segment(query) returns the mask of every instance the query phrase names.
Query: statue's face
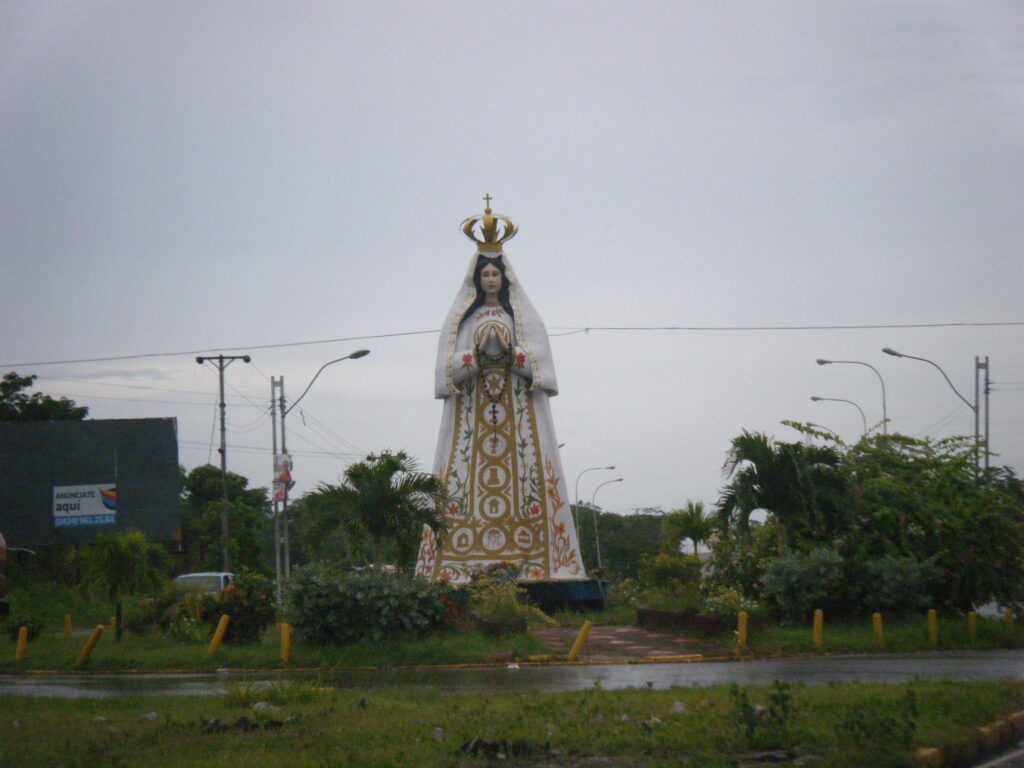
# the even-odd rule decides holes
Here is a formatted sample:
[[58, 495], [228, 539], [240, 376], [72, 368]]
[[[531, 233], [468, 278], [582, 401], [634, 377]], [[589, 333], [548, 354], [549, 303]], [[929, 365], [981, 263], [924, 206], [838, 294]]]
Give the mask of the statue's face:
[[480, 271], [480, 284], [485, 294], [489, 297], [496, 296], [500, 291], [502, 284], [502, 275], [501, 271], [496, 265], [488, 264]]

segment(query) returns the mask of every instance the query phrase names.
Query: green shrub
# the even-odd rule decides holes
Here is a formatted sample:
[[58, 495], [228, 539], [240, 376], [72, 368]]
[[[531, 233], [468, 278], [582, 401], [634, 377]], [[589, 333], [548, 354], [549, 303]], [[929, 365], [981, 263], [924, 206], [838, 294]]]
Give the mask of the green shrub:
[[366, 638], [377, 640], [394, 636], [419, 636], [445, 626], [450, 616], [451, 601], [445, 600], [450, 590], [449, 586], [420, 579], [370, 571], [347, 573], [333, 572], [318, 563], [297, 569], [293, 574], [285, 592], [285, 614], [298, 637], [318, 644], [341, 643]]
[[716, 585], [709, 589], [704, 600], [704, 612], [715, 615], [728, 616], [737, 614], [741, 611], [752, 613], [758, 611], [760, 607], [757, 602], [744, 597], [739, 591], [722, 586]]
[[274, 588], [268, 578], [255, 572], [240, 571], [232, 584], [216, 593], [213, 600], [201, 599], [200, 620], [209, 624], [212, 631], [217, 625], [222, 615], [231, 616], [223, 640], [230, 644], [244, 644], [258, 641], [264, 632], [274, 621], [276, 613], [274, 602]]
[[781, 556], [769, 561], [763, 579], [762, 597], [766, 605], [789, 620], [797, 620], [820, 608], [830, 613], [841, 612], [848, 607], [844, 595], [844, 580], [843, 558], [834, 549], [821, 547], [805, 553], [794, 553]]
[[104, 598], [91, 594], [82, 594], [68, 586], [50, 581], [23, 578], [9, 588], [8, 597], [12, 613], [30, 614], [49, 626], [58, 627], [62, 624], [64, 616], [70, 614], [76, 624], [88, 625], [105, 624], [111, 614], [111, 606]]
[[704, 600], [695, 584], [686, 584], [688, 585], [668, 588], [647, 589], [638, 595], [637, 600], [640, 607], [658, 610], [679, 611], [694, 613], [701, 613], [704, 609]]
[[470, 582], [465, 588], [469, 596], [469, 609], [475, 617], [491, 625], [507, 625], [524, 624], [532, 620], [539, 620], [548, 623], [556, 623], [536, 607], [529, 604], [525, 590], [514, 581], [518, 569], [515, 565], [504, 563], [495, 563], [473, 576]]
[[685, 585], [695, 582], [700, 579], [701, 563], [695, 556], [680, 556], [661, 553], [653, 556], [647, 556], [643, 558], [639, 571], [639, 581], [649, 588], [680, 588]]
[[863, 604], [866, 609], [875, 611], [908, 612], [932, 607], [932, 589], [941, 577], [941, 571], [932, 560], [920, 562], [911, 557], [888, 555], [868, 561], [863, 567], [866, 577], [861, 581], [864, 585]]
[[43, 622], [33, 615], [22, 613], [17, 613], [10, 616], [5, 620], [3, 625], [7, 633], [12, 641], [16, 641], [21, 627], [24, 626], [28, 628], [27, 637], [29, 641], [36, 639], [45, 628]]

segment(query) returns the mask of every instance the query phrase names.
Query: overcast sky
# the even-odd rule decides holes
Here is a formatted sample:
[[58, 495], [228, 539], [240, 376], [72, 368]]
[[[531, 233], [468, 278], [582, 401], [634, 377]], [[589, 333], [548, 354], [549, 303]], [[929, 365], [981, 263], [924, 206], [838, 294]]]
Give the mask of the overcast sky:
[[[349, 462], [373, 450], [405, 449], [430, 468], [442, 409], [432, 397], [436, 334], [474, 250], [457, 225], [482, 209], [485, 192], [521, 229], [505, 250], [550, 332], [561, 393], [551, 404], [571, 493], [583, 468], [614, 464], [615, 472], [590, 472], [579, 483], [585, 502], [605, 479], [596, 502], [611, 511], [716, 500], [728, 441], [744, 428], [798, 440], [782, 419], [821, 423], [851, 441], [861, 432], [861, 416], [848, 403], [810, 401], [810, 395], [853, 400], [876, 426], [882, 418], [880, 380], [863, 365], [816, 366], [816, 357], [868, 362], [885, 378], [890, 431], [937, 437], [973, 433], [973, 413], [929, 364], [882, 355], [884, 345], [937, 362], [968, 401], [974, 402], [974, 356], [992, 357], [991, 442], [997, 462], [1024, 469], [1024, 308], [1024, 5], [1019, 2], [480, 2], [91, 2], [7, 2], [0, 5], [0, 252], [4, 269], [0, 370], [39, 375], [35, 388], [88, 405], [91, 418], [177, 417], [182, 464], [215, 463], [216, 371], [193, 361], [197, 350], [253, 356], [228, 368], [228, 466], [262, 487], [270, 482], [269, 378], [281, 375], [293, 400], [323, 363], [365, 346], [372, 355], [328, 368], [287, 421], [299, 492], [336, 479]], [[808, 326], [869, 326], [822, 330], [749, 330]], [[705, 330], [597, 330], [664, 326]]]

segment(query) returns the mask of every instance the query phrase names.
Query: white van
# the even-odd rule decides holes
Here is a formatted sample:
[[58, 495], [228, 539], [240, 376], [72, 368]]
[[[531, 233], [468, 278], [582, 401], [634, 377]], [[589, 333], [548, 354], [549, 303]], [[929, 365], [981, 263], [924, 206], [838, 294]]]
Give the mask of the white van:
[[173, 579], [175, 585], [199, 591], [215, 593], [229, 586], [234, 580], [234, 574], [230, 572], [199, 572], [179, 575]]

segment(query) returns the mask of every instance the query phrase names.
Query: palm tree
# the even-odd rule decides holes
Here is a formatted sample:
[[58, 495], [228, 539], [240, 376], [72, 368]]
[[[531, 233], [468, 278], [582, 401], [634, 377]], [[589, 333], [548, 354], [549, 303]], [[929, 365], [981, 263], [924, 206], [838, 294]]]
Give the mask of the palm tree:
[[705, 514], [703, 502], [688, 500], [685, 508], [670, 511], [662, 520], [662, 536], [666, 546], [671, 548], [671, 554], [678, 554], [679, 541], [686, 539], [690, 540], [693, 544], [695, 556], [699, 551], [699, 544], [707, 541], [711, 533], [711, 521]]
[[303, 498], [313, 519], [310, 529], [312, 535], [321, 538], [341, 528], [349, 537], [368, 536], [372, 542], [373, 562], [378, 568], [381, 563], [381, 546], [386, 539], [396, 543], [402, 563], [414, 560], [424, 523], [437, 530], [444, 530], [443, 500], [444, 486], [436, 475], [418, 471], [416, 462], [403, 451], [395, 453], [385, 451], [378, 455], [370, 454], [365, 460], [349, 466], [340, 485], [322, 484]]
[[138, 530], [126, 529], [110, 534], [100, 534], [88, 553], [82, 586], [105, 595], [115, 606], [116, 623], [115, 636], [119, 641], [121, 634], [121, 596], [154, 589], [162, 584], [170, 564], [170, 557], [160, 545], [149, 542], [144, 534]]
[[733, 440], [723, 467], [723, 474], [732, 480], [723, 488], [718, 504], [719, 521], [723, 526], [734, 524], [742, 531], [748, 531], [750, 515], [757, 510], [765, 510], [772, 516], [779, 529], [779, 550], [791, 546], [797, 534], [804, 534], [815, 540], [826, 539], [842, 525], [843, 499], [846, 487], [846, 479], [841, 470], [841, 455], [832, 446], [808, 446], [801, 443], [776, 443], [765, 434], [745, 431]]

